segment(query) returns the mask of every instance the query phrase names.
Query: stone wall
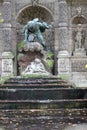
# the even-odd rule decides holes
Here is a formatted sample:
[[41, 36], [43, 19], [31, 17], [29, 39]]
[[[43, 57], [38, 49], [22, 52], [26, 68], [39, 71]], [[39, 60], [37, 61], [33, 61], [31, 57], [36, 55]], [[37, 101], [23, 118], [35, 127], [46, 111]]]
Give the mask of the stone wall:
[[[58, 61], [57, 56], [60, 51], [65, 51], [69, 52], [69, 58], [71, 65], [70, 64], [71, 69], [69, 69], [73, 72], [74, 71], [86, 71], [80, 68], [85, 68], [83, 67], [86, 63], [86, 59], [87, 47], [86, 40], [87, 42], [87, 4], [86, 0], [2, 0], [4, 1], [0, 1], [0, 11], [1, 11], [3, 15], [4, 21], [1, 25], [0, 23], [0, 53], [8, 51], [12, 51], [14, 56], [14, 73], [16, 76], [17, 64], [17, 58], [16, 60], [17, 52], [17, 43], [23, 40], [23, 36], [22, 31], [23, 26], [25, 25], [28, 20], [30, 20], [35, 17], [39, 17], [39, 19], [47, 22], [53, 25], [53, 29], [50, 30], [43, 34], [45, 39], [46, 39], [48, 47], [53, 51], [54, 55], [55, 64], [54, 67], [54, 73], [57, 74], [58, 66], [57, 59]], [[85, 55], [83, 55], [80, 59], [80, 56], [77, 56], [77, 52], [75, 52], [75, 42], [74, 38], [76, 34], [75, 33], [77, 24], [82, 24], [82, 26], [85, 32], [85, 38], [84, 47]], [[77, 60], [76, 62], [77, 57], [78, 57], [79, 63], [78, 63], [80, 67], [77, 68]], [[73, 33], [75, 34], [73, 37]]]

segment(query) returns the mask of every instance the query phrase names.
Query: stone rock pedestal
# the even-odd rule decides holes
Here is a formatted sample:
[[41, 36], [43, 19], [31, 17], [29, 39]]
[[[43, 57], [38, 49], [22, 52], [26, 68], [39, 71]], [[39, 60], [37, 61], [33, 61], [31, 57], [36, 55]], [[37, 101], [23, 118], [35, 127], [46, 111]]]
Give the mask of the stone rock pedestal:
[[3, 52], [2, 55], [2, 77], [5, 76], [12, 76], [13, 74], [13, 60], [14, 56], [13, 56], [12, 52], [8, 51], [10, 52]]
[[49, 67], [48, 67], [46, 62], [47, 60], [47, 52], [40, 43], [36, 42], [31, 42], [25, 43], [21, 42], [20, 44], [19, 42], [18, 49], [18, 63], [19, 75], [26, 74], [24, 75], [35, 74], [39, 74], [41, 75], [46, 74], [46, 75], [50, 74], [49, 71]]
[[60, 51], [58, 54], [58, 75], [69, 75], [70, 71], [70, 67], [69, 54], [67, 51]]

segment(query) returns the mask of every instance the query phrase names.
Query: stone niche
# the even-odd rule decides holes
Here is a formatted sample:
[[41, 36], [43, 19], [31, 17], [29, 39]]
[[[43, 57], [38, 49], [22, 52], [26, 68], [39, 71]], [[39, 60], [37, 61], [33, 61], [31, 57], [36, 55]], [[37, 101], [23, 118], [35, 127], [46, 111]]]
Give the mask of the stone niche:
[[85, 56], [86, 56], [86, 50], [85, 46], [86, 42], [86, 30], [83, 24], [78, 24], [74, 26], [73, 33], [73, 56], [82, 56], [80, 57]]
[[85, 50], [86, 46], [85, 48], [86, 40], [86, 34], [87, 36], [86, 32], [87, 34], [86, 29], [86, 22], [87, 22], [85, 18], [83, 17], [85, 16], [76, 16], [73, 20], [73, 31], [72, 35], [73, 41], [73, 55], [76, 56], [86, 56], [86, 48]]
[[87, 63], [87, 12], [86, 14], [87, 10], [87, 1], [85, 0], [79, 0], [81, 1], [77, 0], [76, 1], [74, 0], [67, 0], [69, 9], [69, 12], [68, 12], [70, 19], [69, 18], [70, 22], [69, 20], [70, 26], [69, 24], [70, 28], [70, 32], [69, 30], [70, 34], [69, 36], [70, 42], [70, 47], [69, 45], [70, 51], [70, 65], [71, 69], [70, 67], [71, 75], [74, 71], [76, 73], [77, 71], [80, 75], [80, 73], [84, 73], [83, 74], [87, 72], [87, 68], [86, 70], [85, 66]]
[[[24, 39], [24, 37], [22, 31], [22, 30], [25, 24], [26, 26], [27, 22], [35, 18], [39, 18], [39, 19], [42, 23], [43, 21], [49, 23], [47, 24], [51, 24], [53, 21], [53, 17], [51, 13], [47, 10], [46, 9], [46, 8], [40, 6], [36, 6], [34, 7], [30, 6], [25, 8], [21, 11], [20, 12], [17, 17], [17, 43], [18, 43]], [[48, 48], [53, 52], [54, 50], [54, 29], [53, 29], [49, 28], [51, 29], [45, 31], [43, 34], [43, 36], [46, 42]]]
[[[65, 0], [67, 1], [68, 11], [68, 19], [69, 31], [68, 29], [69, 33], [69, 52], [71, 53], [71, 57], [72, 55], [75, 56], [80, 55], [80, 57], [82, 53], [83, 57], [84, 56], [86, 55], [87, 49], [86, 40], [87, 42], [87, 12], [86, 14], [87, 10], [87, 1], [85, 0]], [[81, 54], [79, 53], [81, 52]]]
[[[40, 44], [38, 39], [35, 39], [35, 41], [30, 43], [23, 43], [23, 41], [24, 37], [22, 32], [24, 25], [26, 25], [28, 21], [29, 21], [35, 18], [39, 18], [39, 19], [42, 23], [43, 21], [49, 23], [47, 24], [51, 24], [52, 21], [53, 23], [53, 18], [51, 13], [47, 10], [46, 9], [46, 8], [40, 6], [36, 6], [34, 7], [30, 6], [25, 8], [21, 11], [20, 11], [17, 17], [17, 24], [18, 22], [17, 31], [17, 36], [18, 40], [17, 38], [18, 46], [18, 73], [19, 75], [23, 73], [24, 71], [25, 73], [28, 67], [28, 71], [30, 69], [31, 65], [32, 64], [36, 62], [41, 63], [38, 65], [44, 64], [41, 66], [45, 66], [41, 68], [43, 71], [39, 70], [43, 73], [47, 73], [45, 74], [52, 73], [53, 69], [53, 65], [54, 61], [53, 59], [54, 43], [54, 30], [50, 28], [51, 29], [47, 30], [42, 34], [44, 39], [45, 39], [47, 48], [51, 51], [48, 53], [44, 50], [43, 46], [40, 45], [42, 44]], [[40, 65], [39, 67], [41, 67]]]

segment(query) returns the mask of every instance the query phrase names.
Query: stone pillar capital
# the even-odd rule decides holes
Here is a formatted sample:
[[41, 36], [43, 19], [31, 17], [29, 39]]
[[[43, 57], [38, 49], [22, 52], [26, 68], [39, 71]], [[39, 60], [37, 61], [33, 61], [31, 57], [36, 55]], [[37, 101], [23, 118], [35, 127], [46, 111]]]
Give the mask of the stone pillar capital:
[[62, 2], [60, 3], [65, 2], [66, 2], [66, 0], [58, 0], [58, 2]]
[[61, 0], [58, 5], [59, 5], [59, 23], [67, 23], [68, 21], [68, 13], [67, 4], [65, 0]]
[[11, 2], [11, 0], [3, 0], [3, 2]]
[[3, 5], [3, 13], [4, 23], [9, 23], [11, 20], [11, 5], [10, 0], [4, 0]]

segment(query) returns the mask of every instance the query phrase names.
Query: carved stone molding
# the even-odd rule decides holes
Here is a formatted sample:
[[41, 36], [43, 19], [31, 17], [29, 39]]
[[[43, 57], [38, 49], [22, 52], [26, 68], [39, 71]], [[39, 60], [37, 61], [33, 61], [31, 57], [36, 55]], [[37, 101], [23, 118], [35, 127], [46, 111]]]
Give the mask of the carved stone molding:
[[87, 62], [86, 58], [78, 58], [80, 59], [74, 58], [76, 59], [72, 59], [71, 62], [71, 71], [74, 72], [87, 72], [87, 68], [86, 70], [85, 66], [87, 63]]
[[9, 28], [5, 28], [3, 31], [3, 40], [4, 42], [3, 47], [4, 51], [8, 51], [11, 50], [11, 29]]
[[38, 6], [38, 1], [40, 0], [31, 0], [32, 5], [33, 7]]
[[4, 2], [3, 5], [3, 15], [4, 21], [5, 23], [9, 23], [11, 20], [11, 4], [8, 0], [8, 2]]
[[66, 51], [59, 51], [58, 56], [58, 74], [69, 74], [70, 72], [70, 66], [69, 53]]
[[13, 75], [13, 59], [14, 57], [12, 52], [8, 51], [9, 52], [3, 52], [2, 55], [2, 76], [6, 76]]

